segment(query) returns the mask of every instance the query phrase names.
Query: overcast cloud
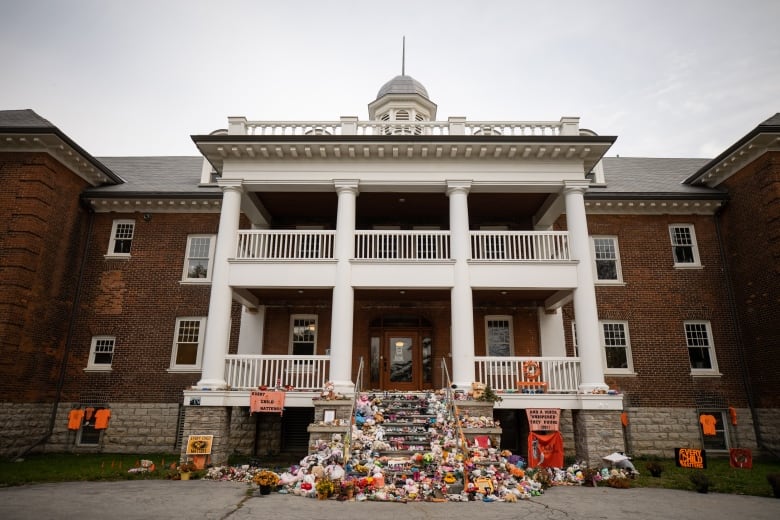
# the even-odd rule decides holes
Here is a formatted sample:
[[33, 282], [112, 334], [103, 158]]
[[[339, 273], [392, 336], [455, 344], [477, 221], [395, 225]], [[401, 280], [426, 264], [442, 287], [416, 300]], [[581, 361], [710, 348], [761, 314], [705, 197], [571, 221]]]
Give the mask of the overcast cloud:
[[462, 115], [471, 120], [557, 120], [562, 116], [580, 116], [582, 126], [603, 135], [619, 136], [609, 155], [664, 157], [713, 157], [780, 109], [780, 4], [777, 0], [509, 1], [371, 1], [127, 0], [0, 0], [0, 50], [2, 54], [0, 109], [32, 109], [52, 122], [93, 155], [197, 155], [190, 136], [226, 127], [226, 116], [240, 115], [255, 120], [335, 120], [347, 114], [367, 118], [367, 106], [383, 83], [401, 72], [401, 36], [407, 36], [406, 72], [424, 85], [438, 108], [438, 119]]

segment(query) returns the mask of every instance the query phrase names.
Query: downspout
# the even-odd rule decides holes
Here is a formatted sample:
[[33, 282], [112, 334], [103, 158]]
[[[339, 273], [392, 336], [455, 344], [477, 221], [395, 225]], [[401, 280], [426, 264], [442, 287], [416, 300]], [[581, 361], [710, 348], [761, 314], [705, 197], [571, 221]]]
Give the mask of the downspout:
[[83, 285], [84, 277], [92, 234], [94, 219], [94, 212], [91, 207], [82, 203], [83, 207], [87, 210], [88, 226], [80, 263], [76, 289], [74, 296], [73, 304], [67, 332], [65, 346], [58, 376], [55, 396], [50, 415], [49, 422], [46, 433], [39, 439], [12, 459], [21, 458], [28, 454], [34, 448], [45, 442], [53, 435], [53, 431], [56, 423], [57, 413], [61, 398], [66, 376], [69, 356], [73, 341], [73, 336], [76, 323]]
[[735, 295], [720, 224], [720, 217], [727, 204], [727, 199], [723, 203], [713, 215], [718, 245], [725, 281], [729, 309], [736, 331], [737, 350], [739, 354], [740, 367], [742, 372], [742, 378], [749, 408], [751, 413], [756, 442], [759, 449], [765, 450], [777, 457], [777, 453], [763, 445], [759, 417], [755, 405], [750, 374], [747, 366], [745, 345], [743, 339], [741, 322], [738, 315]]

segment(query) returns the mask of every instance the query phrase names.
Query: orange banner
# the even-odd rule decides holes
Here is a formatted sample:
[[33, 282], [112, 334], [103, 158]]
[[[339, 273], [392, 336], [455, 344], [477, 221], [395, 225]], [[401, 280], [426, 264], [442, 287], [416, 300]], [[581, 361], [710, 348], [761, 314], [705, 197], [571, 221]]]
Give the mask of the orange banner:
[[257, 413], [278, 413], [282, 415], [285, 401], [285, 392], [279, 391], [252, 391], [250, 394], [250, 414]]

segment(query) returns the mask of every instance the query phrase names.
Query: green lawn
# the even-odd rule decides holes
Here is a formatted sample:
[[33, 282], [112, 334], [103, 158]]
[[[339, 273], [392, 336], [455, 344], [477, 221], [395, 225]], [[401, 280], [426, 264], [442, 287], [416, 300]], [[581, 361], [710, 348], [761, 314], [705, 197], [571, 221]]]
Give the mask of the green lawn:
[[[169, 479], [175, 472], [168, 467], [179, 460], [178, 454], [131, 455], [122, 454], [46, 454], [42, 455], [31, 455], [18, 462], [0, 458], [0, 486], [9, 486], [33, 483], [53, 482], [140, 479]], [[703, 472], [711, 481], [710, 492], [772, 497], [773, 493], [766, 476], [771, 473], [780, 473], [780, 461], [754, 461], [752, 470], [730, 468], [728, 459], [708, 458], [706, 470], [695, 470], [676, 467], [673, 460], [658, 460], [664, 469], [660, 478], [653, 478], [645, 467], [647, 460], [637, 459], [633, 461], [641, 476], [632, 482], [632, 487], [649, 487], [688, 490], [695, 490], [689, 478], [691, 474]], [[156, 467], [152, 473], [129, 473], [128, 469], [136, 467], [141, 459], [153, 460]]]
[[[74, 481], [120, 480], [141, 479], [159, 479], [168, 477], [170, 464], [178, 462], [179, 454], [165, 454], [142, 455], [119, 454], [37, 454], [27, 456], [23, 461], [11, 461], [7, 459], [0, 459], [0, 486], [8, 486], [32, 483]], [[136, 467], [141, 459], [152, 460], [156, 469], [150, 473], [128, 473], [129, 469]]]
[[664, 468], [660, 478], [652, 477], [645, 467], [647, 460], [637, 459], [633, 462], [640, 475], [635, 482], [636, 487], [647, 487], [688, 490], [694, 490], [694, 486], [690, 480], [690, 476], [695, 473], [702, 473], [707, 476], [711, 483], [709, 492], [773, 497], [773, 493], [767, 478], [767, 474], [780, 473], [780, 461], [775, 460], [753, 461], [753, 469], [742, 469], [730, 467], [728, 458], [711, 458], [707, 458], [707, 469], [699, 470], [676, 467], [674, 461], [669, 459], [657, 460]]

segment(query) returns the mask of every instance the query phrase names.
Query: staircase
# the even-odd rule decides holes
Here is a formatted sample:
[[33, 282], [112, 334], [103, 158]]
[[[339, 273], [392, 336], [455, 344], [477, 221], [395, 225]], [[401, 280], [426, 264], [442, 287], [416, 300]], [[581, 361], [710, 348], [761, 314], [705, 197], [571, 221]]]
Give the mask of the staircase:
[[389, 444], [389, 448], [378, 450], [380, 455], [391, 456], [409, 456], [413, 454], [430, 451], [433, 431], [437, 422], [437, 407], [429, 404], [431, 393], [408, 392], [387, 392], [382, 398], [383, 416], [385, 420], [376, 427], [382, 430], [385, 442]]

